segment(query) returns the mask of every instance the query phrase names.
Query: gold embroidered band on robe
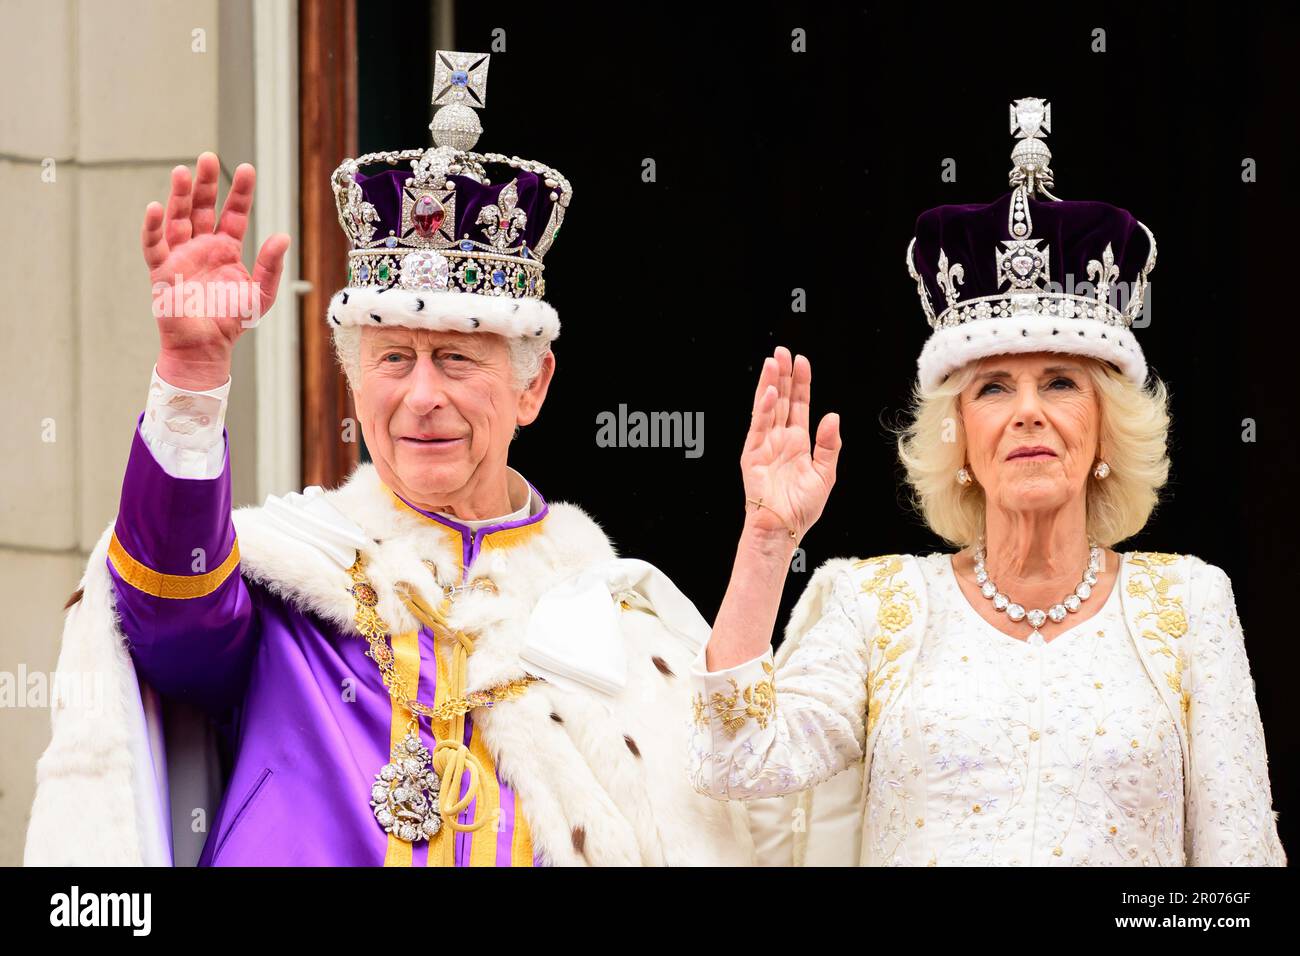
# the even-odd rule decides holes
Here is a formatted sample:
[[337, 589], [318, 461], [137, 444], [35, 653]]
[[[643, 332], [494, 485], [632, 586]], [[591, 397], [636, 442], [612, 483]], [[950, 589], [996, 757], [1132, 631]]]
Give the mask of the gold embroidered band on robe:
[[125, 582], [137, 590], [155, 597], [167, 599], [186, 600], [204, 597], [216, 591], [230, 576], [240, 563], [238, 540], [232, 542], [231, 551], [219, 566], [212, 571], [190, 575], [168, 574], [154, 570], [133, 557], [122, 544], [114, 531], [109, 542], [108, 558], [114, 569]]
[[[473, 642], [469, 636], [450, 627], [443, 613], [429, 605], [407, 588], [399, 586], [398, 593], [410, 612], [436, 636], [441, 634], [449, 638], [452, 649], [450, 675], [449, 700], [442, 706], [454, 705], [450, 735], [437, 742], [433, 754], [433, 769], [442, 782], [440, 810], [445, 825], [456, 831], [475, 831], [487, 825], [489, 818], [476, 819], [468, 823], [461, 823], [456, 818], [478, 795], [480, 780], [485, 771], [479, 760], [464, 742], [464, 716], [470, 708], [463, 698], [468, 656], [473, 650]], [[463, 774], [469, 771], [469, 782], [463, 797], [455, 797], [461, 791]]]
[[[413, 630], [392, 636], [391, 645], [395, 660], [395, 668], [403, 680], [418, 687], [421, 665], [417, 631]], [[406, 709], [407, 721], [402, 720], [402, 711], [393, 700], [391, 706], [389, 744], [395, 760], [400, 753], [405, 760], [407, 740], [412, 739], [419, 743], [419, 721]], [[409, 867], [413, 865], [414, 853], [414, 842], [403, 838], [401, 825], [386, 828], [388, 836], [384, 862], [385, 867]], [[416, 757], [423, 756], [417, 752]]]

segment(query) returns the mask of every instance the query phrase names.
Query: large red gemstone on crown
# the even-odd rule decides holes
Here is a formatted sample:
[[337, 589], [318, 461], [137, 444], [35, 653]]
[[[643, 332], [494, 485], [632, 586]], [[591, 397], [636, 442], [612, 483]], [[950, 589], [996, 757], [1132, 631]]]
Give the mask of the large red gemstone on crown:
[[444, 207], [433, 197], [427, 194], [418, 198], [412, 210], [412, 222], [417, 233], [424, 238], [431, 238], [437, 231], [443, 222], [445, 214]]

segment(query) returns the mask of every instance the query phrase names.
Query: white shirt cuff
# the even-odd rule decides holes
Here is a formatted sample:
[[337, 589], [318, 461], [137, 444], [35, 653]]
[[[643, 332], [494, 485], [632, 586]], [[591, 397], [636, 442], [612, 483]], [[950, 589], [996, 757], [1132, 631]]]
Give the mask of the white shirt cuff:
[[690, 667], [690, 677], [702, 682], [715, 682], [719, 680], [725, 683], [729, 678], [739, 678], [751, 672], [763, 676], [762, 663], [772, 663], [775, 655], [770, 645], [763, 653], [751, 659], [724, 669], [709, 671], [707, 667], [707, 643], [698, 652]]
[[220, 476], [224, 469], [226, 449], [223, 432], [226, 409], [231, 380], [217, 388], [205, 391], [193, 391], [172, 386], [160, 377], [155, 364], [153, 371], [144, 416], [140, 425], [140, 432], [158, 464], [173, 478], [212, 479]]

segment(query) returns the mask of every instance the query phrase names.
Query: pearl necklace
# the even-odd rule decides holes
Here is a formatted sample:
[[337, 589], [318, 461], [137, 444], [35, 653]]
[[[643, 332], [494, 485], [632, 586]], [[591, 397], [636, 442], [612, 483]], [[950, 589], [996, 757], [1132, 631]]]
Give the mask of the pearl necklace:
[[1080, 583], [1071, 594], [1045, 611], [1038, 608], [1027, 610], [1020, 604], [1010, 601], [1007, 595], [1001, 592], [990, 578], [984, 565], [985, 555], [984, 539], [981, 535], [974, 550], [975, 576], [984, 597], [991, 600], [997, 610], [1005, 612], [1011, 620], [1017, 622], [1027, 619], [1033, 629], [1027, 643], [1041, 647], [1046, 643], [1042, 638], [1039, 628], [1049, 619], [1054, 623], [1061, 623], [1069, 613], [1078, 612], [1082, 602], [1091, 595], [1092, 587], [1097, 583], [1100, 566], [1101, 550], [1095, 541], [1090, 541], [1089, 561]]

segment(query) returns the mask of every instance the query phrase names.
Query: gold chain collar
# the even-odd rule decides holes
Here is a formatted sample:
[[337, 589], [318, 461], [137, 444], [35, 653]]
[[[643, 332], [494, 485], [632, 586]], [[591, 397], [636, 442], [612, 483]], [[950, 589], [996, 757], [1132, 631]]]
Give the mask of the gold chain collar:
[[[389, 639], [389, 627], [377, 611], [378, 595], [363, 571], [364, 560], [359, 553], [348, 572], [354, 583], [349, 589], [355, 601], [354, 623], [369, 643], [368, 655], [379, 665], [385, 685], [394, 699], [412, 711], [439, 721], [446, 721], [462, 715], [479, 706], [487, 706], [521, 696], [532, 683], [540, 682], [541, 678], [530, 675], [462, 696], [454, 696], [436, 707], [430, 707], [411, 697], [395, 668], [395, 659]], [[497, 591], [496, 585], [488, 579], [479, 579], [463, 586], [442, 586], [444, 597], [441, 610], [435, 610], [405, 585], [398, 584], [398, 593], [412, 614], [435, 633], [444, 636], [455, 645], [465, 646], [467, 656], [473, 649], [473, 642], [468, 636], [451, 628], [444, 617], [453, 595], [473, 590]], [[432, 563], [424, 561], [432, 569]]]

